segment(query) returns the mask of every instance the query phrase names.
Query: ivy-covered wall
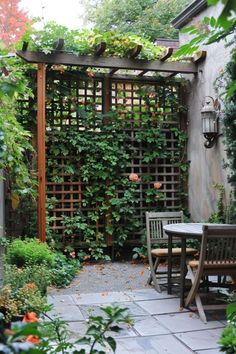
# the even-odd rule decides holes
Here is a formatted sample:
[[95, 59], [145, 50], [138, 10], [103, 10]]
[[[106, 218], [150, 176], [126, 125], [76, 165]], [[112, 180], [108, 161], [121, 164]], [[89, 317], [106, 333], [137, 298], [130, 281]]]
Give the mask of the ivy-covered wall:
[[[180, 210], [187, 206], [186, 183], [189, 165], [186, 161], [186, 131], [185, 107], [182, 101], [182, 83], [174, 79], [167, 81], [159, 78], [148, 81], [141, 79], [125, 80], [114, 78], [109, 80], [101, 76], [90, 77], [76, 69], [66, 70], [61, 66], [54, 66], [47, 69], [46, 112], [46, 135], [47, 219], [47, 239], [56, 241], [57, 246], [70, 245], [79, 247], [83, 244], [87, 245], [93, 258], [103, 258], [104, 248], [112, 245], [119, 249], [127, 240], [134, 245], [140, 243], [145, 234], [145, 211], [156, 210]], [[21, 120], [33, 133], [35, 131], [36, 103], [32, 99], [18, 102]], [[30, 225], [21, 232], [35, 234], [31, 217]], [[32, 213], [32, 208], [22, 204], [21, 211], [26, 207], [24, 215]]]

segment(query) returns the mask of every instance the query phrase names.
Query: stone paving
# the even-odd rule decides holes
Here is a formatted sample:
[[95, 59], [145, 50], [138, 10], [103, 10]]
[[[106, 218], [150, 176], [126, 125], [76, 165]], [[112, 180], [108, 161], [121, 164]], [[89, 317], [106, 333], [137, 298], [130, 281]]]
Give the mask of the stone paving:
[[[226, 323], [224, 319], [208, 316], [208, 323], [204, 324], [195, 313], [186, 310], [180, 311], [179, 306], [179, 299], [175, 296], [167, 295], [166, 292], [158, 293], [153, 288], [135, 289], [124, 291], [113, 291], [103, 292], [59, 294], [52, 292], [47, 301], [55, 306], [51, 314], [58, 315], [68, 322], [71, 339], [75, 340], [85, 333], [88, 324], [86, 320], [90, 314], [95, 315], [102, 313], [100, 306], [117, 305], [128, 308], [128, 312], [133, 320], [133, 327], [124, 326], [120, 333], [113, 335], [115, 337], [117, 344], [116, 354], [127, 354], [131, 352], [138, 354], [188, 354], [192, 353], [201, 354], [215, 354], [220, 353], [218, 343], [220, 335]], [[111, 349], [107, 348], [106, 353], [112, 353]]]

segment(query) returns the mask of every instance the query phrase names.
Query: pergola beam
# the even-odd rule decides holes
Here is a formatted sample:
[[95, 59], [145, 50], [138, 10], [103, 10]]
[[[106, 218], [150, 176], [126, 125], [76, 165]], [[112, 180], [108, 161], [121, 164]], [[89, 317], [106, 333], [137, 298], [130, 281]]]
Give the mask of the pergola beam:
[[172, 48], [167, 48], [167, 50], [166, 51], [160, 59], [160, 61], [164, 62], [165, 61], [172, 55], [174, 49]]
[[107, 68], [114, 69], [137, 70], [146, 70], [156, 72], [182, 73], [187, 74], [197, 74], [197, 66], [193, 63], [165, 62], [157, 61], [140, 60], [127, 58], [123, 58], [105, 57], [84, 55], [82, 56], [77, 56], [73, 54], [63, 53], [60, 52], [56, 53], [46, 54], [42, 52], [22, 51], [18, 51], [17, 55], [26, 61], [30, 63], [60, 64], [75, 66], [88, 67]]
[[57, 40], [54, 44], [54, 50], [57, 51], [61, 51], [63, 49], [64, 45], [64, 40], [63, 38], [59, 38], [58, 41]]
[[130, 58], [134, 58], [138, 56], [140, 54], [142, 47], [143, 46], [139, 44], [137, 45], [136, 46], [133, 50], [130, 55]]
[[97, 56], [101, 56], [106, 49], [106, 42], [101, 42], [97, 47], [95, 52], [94, 55]]

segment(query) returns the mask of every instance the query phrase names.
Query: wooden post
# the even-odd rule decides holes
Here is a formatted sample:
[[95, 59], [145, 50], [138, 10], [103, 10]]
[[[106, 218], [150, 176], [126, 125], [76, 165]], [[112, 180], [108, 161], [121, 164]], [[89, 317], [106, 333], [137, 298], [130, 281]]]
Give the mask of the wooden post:
[[[106, 77], [107, 78], [104, 78], [103, 97], [103, 113], [107, 113], [110, 111], [111, 101], [111, 86], [110, 79]], [[111, 207], [110, 200], [109, 196], [106, 196], [106, 203], [108, 206], [109, 207], [107, 215], [106, 225], [108, 226], [112, 224], [112, 219], [111, 214], [112, 212]], [[107, 246], [111, 246], [112, 248], [112, 261], [114, 257], [113, 254], [113, 243], [112, 236], [108, 234], [106, 234], [106, 242]], [[109, 187], [112, 182], [108, 179], [106, 182], [106, 185], [108, 189]], [[106, 120], [103, 121], [106, 122]]]
[[39, 238], [41, 242], [46, 242], [46, 188], [45, 165], [45, 111], [45, 103], [46, 77], [46, 73], [45, 64], [38, 64], [37, 81], [37, 135], [38, 157], [38, 228]]

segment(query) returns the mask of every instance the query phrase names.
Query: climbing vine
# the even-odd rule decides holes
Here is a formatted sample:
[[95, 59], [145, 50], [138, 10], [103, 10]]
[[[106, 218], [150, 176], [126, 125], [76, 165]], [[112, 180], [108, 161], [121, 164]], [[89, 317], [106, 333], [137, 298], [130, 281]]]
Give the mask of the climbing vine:
[[29, 195], [35, 198], [36, 196], [36, 180], [29, 172], [30, 162], [29, 164], [30, 157], [34, 150], [31, 144], [31, 135], [29, 131], [26, 131], [17, 119], [17, 100], [21, 99], [25, 96], [31, 96], [32, 94], [28, 87], [28, 83], [24, 73], [24, 65], [20, 65], [19, 60], [12, 59], [7, 61], [1, 60], [0, 63], [0, 171], [2, 168], [4, 176], [8, 182], [8, 191], [11, 196], [13, 204], [17, 204], [22, 196]]
[[[223, 126], [224, 141], [226, 149], [227, 160], [224, 166], [229, 168], [228, 180], [232, 187], [232, 198], [229, 209], [229, 216], [230, 222], [236, 222], [236, 183], [236, 153], [235, 155], [236, 147], [236, 124], [235, 120], [236, 114], [236, 91], [234, 90], [231, 95], [224, 96], [224, 107], [222, 120]], [[235, 49], [232, 53], [231, 58], [227, 65], [226, 65], [224, 73], [216, 80], [216, 86], [222, 90], [222, 87], [227, 93], [227, 90], [232, 84], [236, 79], [236, 54]]]
[[[88, 101], [85, 108], [76, 97], [68, 95], [61, 100], [71, 107], [70, 102], [73, 102], [73, 113], [77, 115], [78, 126], [70, 125], [55, 126], [48, 120], [47, 137], [47, 179], [49, 183], [63, 183], [66, 174], [71, 182], [81, 181], [82, 189], [82, 195], [75, 211], [64, 212], [61, 221], [64, 230], [61, 241], [71, 242], [75, 247], [81, 245], [81, 239], [85, 242], [93, 259], [107, 258], [103, 251], [107, 246], [107, 239], [116, 249], [123, 246], [129, 235], [140, 232], [142, 227], [136, 213], [136, 206], [140, 199], [139, 189], [142, 183], [146, 183], [151, 187], [144, 191], [144, 202], [152, 208], [154, 207], [161, 210], [160, 202], [166, 200], [166, 192], [161, 191], [162, 183], [153, 181], [153, 175], [129, 173], [129, 168], [132, 164], [131, 161], [138, 152], [137, 148], [141, 143], [145, 148], [142, 161], [143, 165], [155, 164], [157, 159], [168, 159], [176, 168], [180, 169], [182, 178], [186, 180], [186, 173], [188, 165], [185, 161], [185, 146], [188, 135], [172, 124], [174, 119], [165, 112], [161, 103], [157, 103], [163, 93], [162, 85], [155, 90], [140, 85], [137, 91], [139, 96], [144, 102], [145, 109], [140, 116], [140, 111], [132, 111], [122, 104], [107, 114], [102, 114], [97, 112], [93, 101]], [[170, 132], [175, 138], [176, 149], [169, 149], [164, 131]], [[172, 101], [172, 109], [180, 110], [176, 95], [166, 89], [166, 93]], [[131, 140], [128, 133], [132, 123], [136, 128]], [[57, 232], [55, 236], [57, 245], [61, 237]], [[61, 90], [53, 86], [53, 93]], [[119, 97], [125, 94], [119, 91]], [[50, 98], [51, 91], [47, 91]], [[49, 226], [48, 231], [52, 235]]]

